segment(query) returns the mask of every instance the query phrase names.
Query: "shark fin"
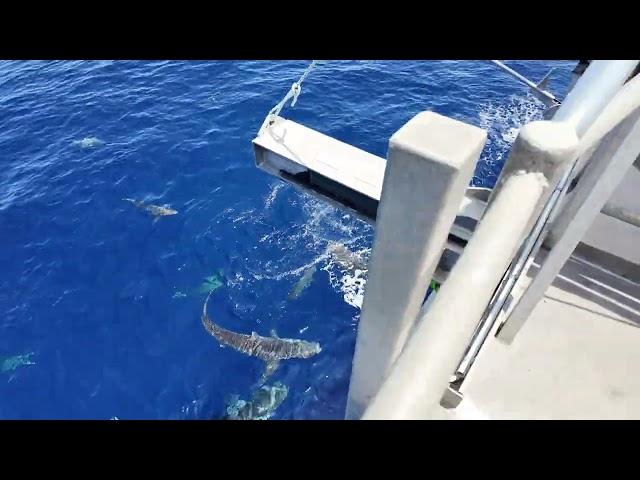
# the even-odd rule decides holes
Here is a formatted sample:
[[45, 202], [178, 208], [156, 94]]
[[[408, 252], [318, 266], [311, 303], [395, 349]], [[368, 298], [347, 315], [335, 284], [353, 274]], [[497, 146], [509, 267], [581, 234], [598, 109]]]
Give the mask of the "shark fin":
[[537, 85], [537, 87], [541, 90], [547, 90], [548, 85], [550, 76], [551, 74], [555, 69], [556, 68], [551, 68], [549, 71]]
[[271, 337], [275, 338], [279, 338], [276, 330], [275, 329], [271, 329], [270, 333]]
[[251, 333], [251, 337], [253, 338], [257, 338], [258, 336], [257, 332], [253, 331]]
[[159, 221], [160, 217], [161, 216], [154, 216], [154, 218], [152, 224], [154, 224], [154, 225]]
[[551, 73], [556, 69], [552, 68], [543, 78], [536, 86], [535, 88], [531, 87], [531, 93], [537, 98], [549, 109], [560, 104], [556, 97], [547, 90], [550, 77]]

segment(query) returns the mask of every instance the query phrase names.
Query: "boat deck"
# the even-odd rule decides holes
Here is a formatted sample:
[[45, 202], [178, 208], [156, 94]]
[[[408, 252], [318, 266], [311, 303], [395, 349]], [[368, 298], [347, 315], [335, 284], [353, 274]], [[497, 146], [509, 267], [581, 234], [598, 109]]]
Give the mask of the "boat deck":
[[[640, 419], [640, 377], [637, 373], [640, 357], [640, 284], [637, 279], [624, 278], [588, 261], [574, 253], [512, 343], [508, 346], [491, 334], [461, 388], [464, 398], [456, 409], [441, 409], [442, 418], [470, 419]], [[522, 289], [546, 253], [542, 251], [530, 269], [527, 277], [517, 288]]]

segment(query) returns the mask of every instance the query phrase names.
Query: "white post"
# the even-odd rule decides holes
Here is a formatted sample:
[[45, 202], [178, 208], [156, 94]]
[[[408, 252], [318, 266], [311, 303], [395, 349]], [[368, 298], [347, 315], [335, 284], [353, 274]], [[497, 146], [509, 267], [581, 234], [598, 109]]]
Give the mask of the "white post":
[[430, 112], [422, 112], [413, 118], [391, 137], [389, 144], [388, 158], [377, 215], [375, 236], [353, 363], [346, 418], [359, 418], [370, 400], [379, 388], [404, 345], [408, 334], [414, 324], [454, 220], [487, 136], [485, 130]]
[[[524, 126], [521, 130], [516, 142], [512, 146], [508, 160], [503, 167], [497, 182], [489, 197], [489, 206], [501, 193], [502, 187], [512, 174], [518, 171], [535, 172], [543, 174], [550, 186], [555, 186], [560, 180], [570, 162], [574, 160], [577, 154], [578, 138], [575, 131], [571, 125], [554, 121], [534, 121]], [[546, 195], [541, 198], [537, 210], [542, 210], [543, 206], [549, 199], [552, 189], [549, 189]], [[532, 224], [538, 219], [536, 214], [530, 219]]]
[[637, 109], [606, 136], [595, 151], [580, 181], [576, 187], [570, 200], [563, 211], [562, 224], [554, 226], [556, 238], [555, 243], [535, 277], [509, 315], [497, 335], [499, 339], [510, 344], [513, 339], [542, 297], [594, 220], [640, 153], [640, 109]]

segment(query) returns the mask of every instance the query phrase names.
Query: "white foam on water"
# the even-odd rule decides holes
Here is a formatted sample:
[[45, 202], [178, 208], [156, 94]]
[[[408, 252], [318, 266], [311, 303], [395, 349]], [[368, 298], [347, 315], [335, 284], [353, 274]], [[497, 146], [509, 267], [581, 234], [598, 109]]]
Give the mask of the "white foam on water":
[[517, 95], [513, 95], [498, 103], [493, 102], [482, 105], [479, 111], [480, 127], [488, 131], [487, 145], [492, 146], [490, 159], [482, 158], [484, 162], [491, 164], [502, 162], [504, 156], [508, 151], [522, 126], [532, 121], [543, 119], [544, 105], [534, 97], [530, 95], [525, 97]]
[[232, 219], [232, 223], [243, 222], [241, 223], [246, 223], [247, 219], [251, 219], [255, 213], [255, 209], [252, 208], [242, 212]]
[[270, 191], [265, 200], [265, 208], [269, 209], [272, 205], [279, 191], [281, 191], [286, 185], [284, 182], [280, 181], [273, 185]]
[[[331, 286], [335, 289], [343, 294], [343, 298], [346, 303], [359, 310], [363, 307], [362, 306], [368, 270], [362, 270], [358, 269], [352, 270], [344, 267], [344, 265], [330, 258], [324, 270], [328, 273]], [[361, 250], [354, 252], [362, 257], [367, 258], [371, 250], [369, 247]]]
[[244, 280], [244, 279], [243, 275], [239, 272], [235, 272], [234, 278], [230, 279], [228, 279], [227, 283], [228, 285], [233, 287], [237, 286], [241, 286]]
[[363, 271], [357, 270], [353, 276], [347, 275], [342, 276], [341, 281], [340, 289], [343, 294], [343, 297], [346, 303], [358, 309], [362, 308], [364, 293], [364, 289], [366, 282], [365, 272]]

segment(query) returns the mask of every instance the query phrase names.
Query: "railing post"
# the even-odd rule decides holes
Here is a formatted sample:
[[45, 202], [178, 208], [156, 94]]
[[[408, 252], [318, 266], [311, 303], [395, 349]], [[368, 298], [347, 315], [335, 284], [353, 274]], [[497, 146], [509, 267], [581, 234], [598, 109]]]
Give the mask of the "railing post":
[[416, 319], [465, 191], [470, 181], [487, 136], [485, 130], [430, 112], [422, 112], [413, 118], [391, 137], [389, 144], [388, 158], [377, 216], [375, 236], [353, 363], [346, 418], [359, 418], [370, 400], [383, 382], [405, 343], [408, 334]]
[[[558, 184], [567, 167], [577, 154], [577, 146], [578, 138], [574, 130], [571, 126], [553, 121], [534, 121], [524, 126], [521, 131], [509, 154], [509, 159], [504, 166], [489, 199], [489, 206], [500, 193], [503, 186], [513, 173], [520, 171], [541, 173], [552, 187]], [[537, 207], [537, 212], [541, 211], [554, 188], [546, 189], [546, 195], [542, 196]], [[538, 219], [535, 213], [530, 220], [532, 225]]]

